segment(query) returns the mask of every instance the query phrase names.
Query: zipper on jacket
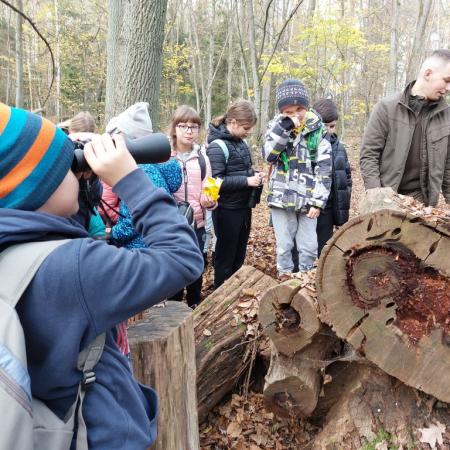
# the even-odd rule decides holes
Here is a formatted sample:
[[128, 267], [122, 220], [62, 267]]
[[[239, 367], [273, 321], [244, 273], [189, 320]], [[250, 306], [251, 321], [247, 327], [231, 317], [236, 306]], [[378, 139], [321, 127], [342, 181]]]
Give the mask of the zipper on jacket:
[[15, 400], [22, 406], [31, 417], [33, 417], [31, 404], [30, 400], [26, 394], [18, 384], [14, 382], [4, 370], [0, 368], [0, 387], [3, 386], [3, 389]]

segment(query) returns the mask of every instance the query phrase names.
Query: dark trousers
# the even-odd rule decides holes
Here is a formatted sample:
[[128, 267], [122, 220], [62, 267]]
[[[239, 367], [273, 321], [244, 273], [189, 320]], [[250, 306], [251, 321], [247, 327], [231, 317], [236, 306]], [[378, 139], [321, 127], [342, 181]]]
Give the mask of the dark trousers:
[[[203, 277], [202, 274], [198, 279], [171, 297], [169, 300], [182, 301], [183, 299], [184, 290], [186, 289], [186, 298], [188, 306], [192, 306], [200, 304], [201, 299], [201, 293]], [[203, 252], [206, 236], [205, 227], [195, 230], [195, 231], [199, 247], [204, 256], [205, 261], [206, 260], [206, 256]]]
[[247, 246], [251, 227], [251, 208], [235, 209], [236, 210], [221, 208], [220, 206], [212, 212], [214, 229], [217, 239], [215, 251], [214, 267], [215, 271], [214, 288], [217, 288], [243, 265], [245, 259]]
[[318, 257], [320, 257], [323, 248], [327, 242], [333, 235], [333, 208], [329, 207], [322, 210], [317, 220], [317, 226], [318, 252]]

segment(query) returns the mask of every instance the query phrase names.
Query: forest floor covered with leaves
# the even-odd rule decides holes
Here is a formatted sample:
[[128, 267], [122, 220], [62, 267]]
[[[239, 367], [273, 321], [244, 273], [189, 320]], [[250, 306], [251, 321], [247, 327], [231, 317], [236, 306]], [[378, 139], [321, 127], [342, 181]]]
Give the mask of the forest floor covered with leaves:
[[[264, 408], [262, 392], [264, 369], [256, 364], [253, 368], [250, 389], [246, 395], [247, 386], [237, 386], [234, 393], [225, 398], [221, 403], [209, 413], [207, 420], [200, 424], [200, 438], [201, 450], [224, 450], [228, 449], [245, 450], [296, 450], [309, 449], [319, 428], [307, 420], [295, 420], [279, 419]], [[276, 275], [275, 236], [269, 222], [270, 211], [264, 196], [260, 204], [254, 209], [252, 219], [252, 229], [247, 249], [246, 264], [254, 267], [275, 278]], [[429, 429], [417, 430], [417, 442], [421, 442], [417, 449], [430, 449], [435, 448], [450, 450], [450, 424], [431, 425]], [[349, 139], [345, 142], [352, 169], [353, 186], [350, 218], [357, 214], [358, 205], [364, 193], [364, 189], [358, 166], [359, 139]], [[379, 433], [375, 441], [367, 444], [362, 450], [390, 450], [396, 448], [390, 445], [389, 437]], [[205, 297], [212, 292], [213, 280], [213, 271], [210, 265], [205, 272], [203, 293]], [[436, 442], [437, 447], [425, 442]]]

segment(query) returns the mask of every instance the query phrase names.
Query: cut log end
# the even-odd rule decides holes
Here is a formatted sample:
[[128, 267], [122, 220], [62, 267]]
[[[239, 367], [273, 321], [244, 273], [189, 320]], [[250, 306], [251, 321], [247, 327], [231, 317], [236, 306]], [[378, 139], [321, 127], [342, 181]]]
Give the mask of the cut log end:
[[268, 388], [264, 390], [264, 402], [267, 409], [275, 413], [277, 417], [286, 418], [308, 417], [315, 409], [317, 402], [317, 388], [313, 389], [297, 377], [289, 377], [282, 380], [272, 383]]
[[317, 273], [317, 292], [321, 319], [330, 325], [339, 337], [347, 341], [388, 374], [445, 402], [450, 402], [450, 379], [447, 375], [450, 370], [450, 349], [449, 345], [450, 321], [450, 237], [432, 222], [423, 217], [418, 218], [404, 212], [384, 210], [354, 218], [341, 228], [332, 238], [321, 256]]
[[310, 344], [313, 336], [320, 329], [320, 323], [315, 303], [306, 289], [300, 289], [301, 285], [300, 281], [294, 279], [269, 289], [264, 295], [261, 300], [258, 317], [264, 332], [271, 340], [278, 351], [283, 354], [289, 356], [294, 354], [307, 345]]

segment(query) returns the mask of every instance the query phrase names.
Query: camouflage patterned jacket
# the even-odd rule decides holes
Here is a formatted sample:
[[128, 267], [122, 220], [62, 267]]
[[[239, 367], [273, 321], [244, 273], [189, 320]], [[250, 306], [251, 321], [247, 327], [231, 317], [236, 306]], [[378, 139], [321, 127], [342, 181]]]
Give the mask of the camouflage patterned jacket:
[[328, 140], [324, 138], [325, 132], [320, 118], [314, 111], [309, 110], [306, 115], [304, 125], [301, 130], [294, 130], [292, 120], [281, 115], [277, 116], [269, 123], [265, 138], [265, 143], [263, 149], [263, 157], [273, 166], [269, 182], [268, 202], [269, 206], [281, 208], [292, 211], [306, 210], [310, 206], [325, 208], [330, 191], [332, 179], [331, 145]]

